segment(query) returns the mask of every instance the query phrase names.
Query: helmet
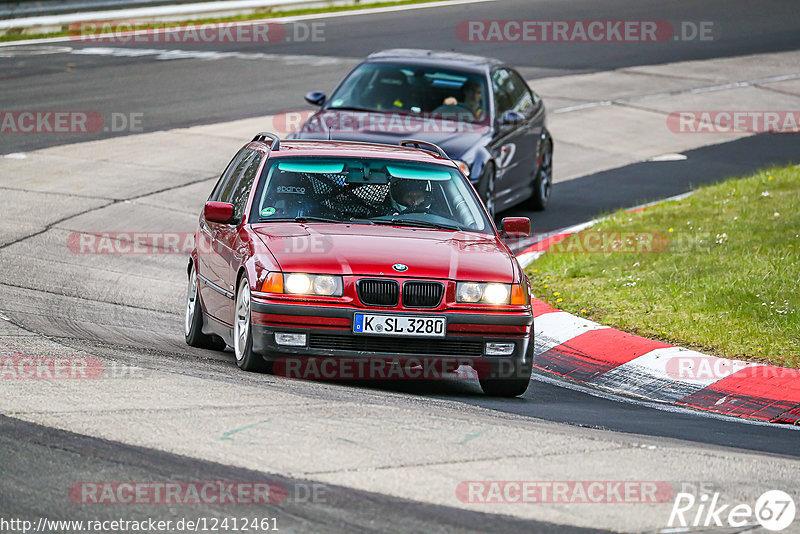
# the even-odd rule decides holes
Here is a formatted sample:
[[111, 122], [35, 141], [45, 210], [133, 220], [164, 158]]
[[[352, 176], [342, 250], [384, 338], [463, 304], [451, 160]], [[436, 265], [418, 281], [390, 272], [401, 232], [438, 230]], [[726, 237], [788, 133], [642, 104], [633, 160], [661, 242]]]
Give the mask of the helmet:
[[429, 184], [428, 180], [404, 179], [394, 178], [391, 182], [389, 192], [391, 202], [394, 209], [400, 212], [410, 209], [423, 209], [429, 207], [430, 201], [430, 197]]

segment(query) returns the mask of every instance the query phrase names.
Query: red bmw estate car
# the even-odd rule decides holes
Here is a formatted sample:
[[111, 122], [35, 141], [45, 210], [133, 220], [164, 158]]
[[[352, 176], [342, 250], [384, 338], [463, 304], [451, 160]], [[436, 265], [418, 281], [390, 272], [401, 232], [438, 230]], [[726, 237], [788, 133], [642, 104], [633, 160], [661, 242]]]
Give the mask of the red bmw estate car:
[[438, 146], [420, 141], [403, 141], [397, 146], [335, 141], [281, 141], [272, 133], [261, 133], [237, 153], [217, 182], [201, 214], [189, 265], [184, 338], [190, 346], [221, 349], [232, 346], [238, 366], [245, 371], [263, 371], [280, 359], [345, 358], [391, 359], [399, 357], [427, 363], [448, 358], [468, 358], [486, 394], [517, 397], [526, 391], [531, 375], [533, 348], [529, 281], [501, 237], [523, 237], [531, 232], [528, 218], [504, 218], [499, 234], [472, 185]]

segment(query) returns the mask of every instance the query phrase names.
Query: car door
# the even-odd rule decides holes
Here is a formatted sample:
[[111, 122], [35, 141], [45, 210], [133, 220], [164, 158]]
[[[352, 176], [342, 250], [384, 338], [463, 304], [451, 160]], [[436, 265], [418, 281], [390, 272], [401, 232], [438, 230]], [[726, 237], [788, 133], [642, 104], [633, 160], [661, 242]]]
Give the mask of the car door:
[[[538, 135], [541, 131], [541, 125], [537, 133], [537, 107], [532, 93], [522, 78], [512, 69], [501, 67], [492, 71], [491, 79], [495, 102], [495, 134], [492, 144], [492, 150], [497, 167], [496, 195], [498, 211], [526, 193], [535, 166], [538, 143]], [[515, 124], [503, 123], [504, 116], [509, 110], [518, 113], [520, 120]]]
[[[234, 216], [238, 222], [234, 225], [221, 225], [217, 234], [217, 239], [219, 254], [218, 260], [222, 273], [222, 284], [232, 296], [236, 291], [236, 277], [240, 266], [245, 255], [248, 244], [241, 239], [242, 229], [248, 200], [264, 154], [256, 150], [249, 150], [239, 163], [232, 178], [229, 199], [224, 201], [234, 205]], [[224, 322], [232, 324], [235, 310], [235, 302], [232, 297], [226, 301], [226, 305], [221, 310]]]
[[[222, 225], [208, 221], [201, 216], [197, 238], [197, 272], [203, 303], [208, 314], [220, 320], [224, 317], [223, 311], [228, 305], [229, 295], [225, 288], [224, 266], [219, 260], [221, 254], [218, 250], [217, 236]], [[242, 149], [234, 157], [228, 165], [218, 181], [208, 200], [224, 202], [223, 198], [227, 197], [230, 190], [232, 181], [238, 166], [247, 153], [247, 149]]]
[[541, 135], [544, 130], [544, 107], [540, 97], [531, 90], [523, 78], [514, 69], [509, 69], [511, 74], [513, 109], [525, 117], [524, 122], [519, 127], [524, 132], [520, 135], [524, 139], [525, 151], [525, 157], [521, 160], [518, 186], [509, 202], [514, 202], [520, 196], [527, 196], [535, 173], [538, 166], [538, 156], [542, 139]]

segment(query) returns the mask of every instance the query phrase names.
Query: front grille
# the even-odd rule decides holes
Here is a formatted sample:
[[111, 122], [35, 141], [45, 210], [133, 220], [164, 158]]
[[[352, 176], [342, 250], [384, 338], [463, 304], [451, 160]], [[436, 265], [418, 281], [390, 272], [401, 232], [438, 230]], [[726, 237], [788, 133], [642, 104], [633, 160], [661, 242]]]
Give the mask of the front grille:
[[367, 305], [382, 306], [397, 306], [399, 299], [399, 285], [395, 280], [372, 279], [363, 279], [358, 281], [357, 286], [358, 295], [361, 302]]
[[353, 335], [322, 334], [312, 332], [309, 336], [309, 348], [339, 350], [377, 352], [384, 352], [398, 354], [410, 354], [456, 356], [481, 356], [483, 352], [483, 341], [471, 341], [473, 340], [396, 337], [361, 336]]
[[444, 291], [444, 287], [442, 283], [438, 282], [420, 282], [412, 281], [406, 282], [403, 286], [403, 304], [405, 307], [428, 308], [434, 308], [438, 306], [441, 301]]

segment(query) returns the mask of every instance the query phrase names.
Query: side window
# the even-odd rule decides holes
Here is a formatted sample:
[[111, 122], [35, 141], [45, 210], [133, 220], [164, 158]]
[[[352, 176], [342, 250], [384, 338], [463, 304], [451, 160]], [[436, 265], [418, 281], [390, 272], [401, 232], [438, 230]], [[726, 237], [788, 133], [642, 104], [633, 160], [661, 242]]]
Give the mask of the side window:
[[518, 73], [507, 69], [498, 69], [493, 73], [492, 80], [495, 93], [497, 113], [498, 116], [508, 110], [516, 111], [524, 115], [529, 114], [535, 106], [535, 103], [533, 95], [525, 82]]
[[526, 115], [531, 112], [534, 106], [534, 101], [530, 90], [525, 82], [518, 73], [514, 71], [510, 71], [509, 84], [510, 84], [509, 91], [511, 94], [513, 105], [512, 109]]
[[513, 109], [513, 103], [512, 96], [508, 90], [508, 84], [509, 74], [507, 70], [503, 69], [498, 69], [492, 73], [492, 83], [495, 101], [496, 113], [498, 117], [508, 110]]
[[[238, 217], [242, 216], [246, 207], [246, 203], [262, 159], [262, 154], [256, 151], [251, 151], [242, 160], [235, 173], [234, 180], [235, 181], [230, 202], [234, 205], [234, 214]], [[240, 173], [238, 169], [242, 169]]]
[[222, 191], [228, 187], [235, 169], [237, 168], [238, 164], [247, 151], [247, 149], [241, 149], [234, 157], [228, 165], [215, 186], [214, 189], [208, 199], [208, 201], [217, 201], [224, 202], [221, 198]]

